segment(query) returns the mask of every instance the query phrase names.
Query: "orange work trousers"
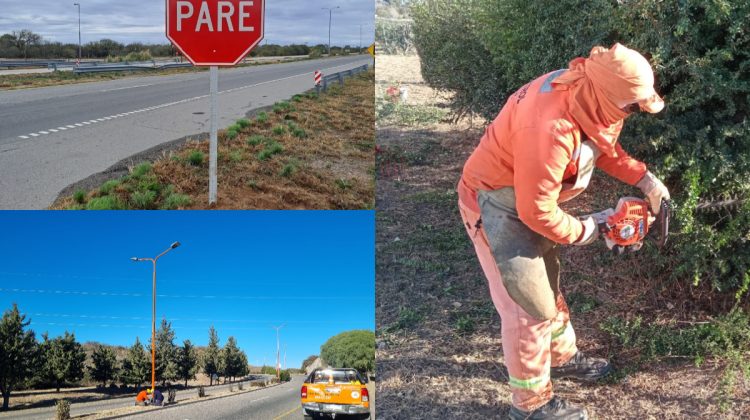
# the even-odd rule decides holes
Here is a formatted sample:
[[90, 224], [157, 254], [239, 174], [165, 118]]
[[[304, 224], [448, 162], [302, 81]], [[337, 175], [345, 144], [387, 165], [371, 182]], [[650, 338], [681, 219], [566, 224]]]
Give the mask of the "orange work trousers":
[[[492, 300], [501, 318], [501, 337], [505, 363], [508, 371], [513, 405], [524, 411], [531, 411], [546, 404], [553, 396], [550, 370], [551, 366], [559, 366], [570, 360], [577, 351], [575, 334], [570, 322], [569, 310], [561, 293], [556, 296], [556, 304], [558, 311], [556, 317], [550, 320], [538, 320], [531, 316], [510, 297], [503, 284], [500, 270], [493, 255], [485, 232], [480, 223], [480, 215], [470, 209], [459, 201], [459, 207], [465, 227], [474, 245], [477, 256], [488, 282]], [[513, 241], [514, 237], [506, 240]]]

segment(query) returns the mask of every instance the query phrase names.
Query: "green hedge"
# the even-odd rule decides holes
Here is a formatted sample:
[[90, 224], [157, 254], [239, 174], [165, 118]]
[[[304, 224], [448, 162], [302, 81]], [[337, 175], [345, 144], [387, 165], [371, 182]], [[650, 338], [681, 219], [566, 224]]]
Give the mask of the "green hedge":
[[413, 6], [415, 46], [422, 60], [422, 72], [427, 83], [436, 88], [455, 92], [452, 105], [456, 114], [472, 112], [490, 119], [495, 117], [508, 96], [528, 81], [546, 72], [565, 67], [571, 58], [587, 55], [592, 46], [620, 42], [642, 52], [654, 64], [658, 88], [668, 105], [660, 115], [635, 115], [627, 121], [621, 139], [626, 149], [649, 164], [651, 170], [660, 175], [671, 190], [676, 207], [671, 242], [665, 256], [652, 256], [658, 274], [699, 285], [709, 285], [714, 290], [746, 300], [750, 276], [750, 202], [730, 212], [697, 213], [692, 209], [700, 200], [732, 196], [750, 197], [750, 127], [747, 119], [750, 106], [750, 0], [724, 1], [683, 0], [679, 2], [543, 0], [539, 1], [503, 0], [422, 0]]

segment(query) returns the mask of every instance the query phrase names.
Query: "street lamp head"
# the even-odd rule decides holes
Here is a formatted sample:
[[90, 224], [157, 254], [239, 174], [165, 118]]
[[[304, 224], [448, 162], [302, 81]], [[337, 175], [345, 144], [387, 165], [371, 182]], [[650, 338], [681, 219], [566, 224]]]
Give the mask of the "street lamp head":
[[181, 245], [180, 242], [175, 242], [171, 245], [171, 249], [173, 249], [179, 247]]
[[130, 260], [136, 262], [140, 260], [136, 257], [131, 257]]

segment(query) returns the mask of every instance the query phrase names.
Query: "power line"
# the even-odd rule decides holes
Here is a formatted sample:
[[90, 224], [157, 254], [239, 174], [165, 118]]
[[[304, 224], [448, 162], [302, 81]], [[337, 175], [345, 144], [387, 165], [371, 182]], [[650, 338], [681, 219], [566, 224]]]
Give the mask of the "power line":
[[[180, 295], [158, 294], [156, 297], [176, 299], [212, 299], [261, 300], [344, 300], [348, 301], [355, 300], [368, 300], [370, 298], [353, 296], [253, 296], [231, 295], [226, 296], [218, 295]], [[130, 297], [142, 297], [146, 295], [137, 293], [105, 292], [72, 291], [68, 290], [36, 289], [0, 288], [0, 292], [15, 293], [34, 293], [45, 294], [68, 295], [93, 296]]]
[[[74, 314], [61, 314], [39, 313], [30, 313], [29, 316], [48, 318], [73, 318], [96, 319], [129, 320], [149, 320], [152, 318], [146, 317], [122, 316], [100, 315]], [[259, 324], [278, 323], [281, 321], [265, 320], [237, 319], [194, 318], [169, 318], [168, 321], [186, 321], [209, 322], [247, 323], [257, 323]], [[301, 324], [328, 324], [331, 322], [319, 321], [289, 321], [286, 323]]]

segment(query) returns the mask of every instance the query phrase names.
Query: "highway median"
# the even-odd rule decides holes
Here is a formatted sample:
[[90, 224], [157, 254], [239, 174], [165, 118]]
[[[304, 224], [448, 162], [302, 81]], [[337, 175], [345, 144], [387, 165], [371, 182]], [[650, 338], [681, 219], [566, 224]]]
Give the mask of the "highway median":
[[[255, 110], [219, 132], [218, 175], [219, 185], [218, 208], [225, 209], [371, 209], [374, 204], [374, 143], [374, 71], [369, 71], [345, 80], [343, 85], [335, 83], [319, 94], [312, 91], [292, 97], [263, 110]], [[123, 210], [128, 209], [208, 209], [208, 143], [204, 134], [194, 136], [176, 147], [146, 158], [129, 166], [127, 175], [101, 180], [96, 184], [67, 189], [50, 208], [55, 209]]]

